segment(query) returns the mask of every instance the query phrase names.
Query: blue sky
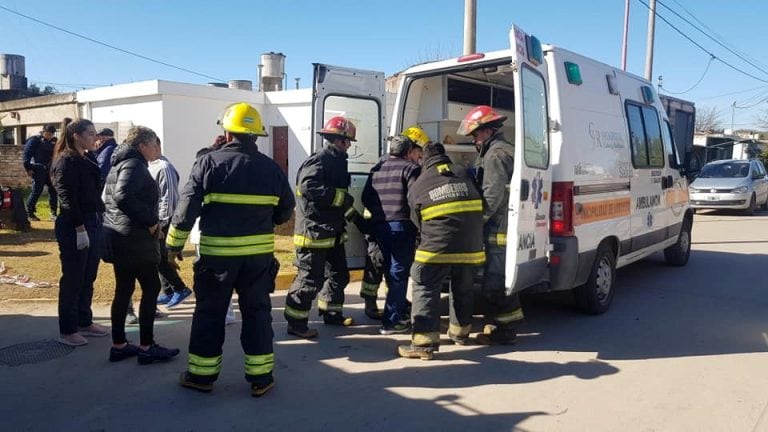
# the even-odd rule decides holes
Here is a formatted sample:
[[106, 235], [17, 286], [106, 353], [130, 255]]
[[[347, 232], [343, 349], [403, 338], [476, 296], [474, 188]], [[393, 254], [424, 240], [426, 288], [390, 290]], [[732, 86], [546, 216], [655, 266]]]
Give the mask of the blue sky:
[[[461, 55], [463, 35], [463, 0], [319, 1], [164, 1], [158, 0], [98, 1], [0, 0], [1, 6], [124, 49], [221, 79], [255, 79], [260, 53], [272, 51], [285, 53], [290, 88], [299, 77], [303, 88], [310, 84], [313, 61], [383, 71], [388, 75], [420, 61]], [[677, 18], [660, 4], [657, 11], [706, 49], [735, 67], [751, 73], [765, 82], [741, 74], [714, 60], [701, 82], [689, 92], [674, 96], [695, 101], [698, 107], [716, 107], [721, 111], [723, 126], [730, 127], [733, 101], [737, 107], [734, 122], [736, 128], [754, 126], [755, 116], [768, 109], [768, 34], [765, 30], [768, 0], [659, 0], [693, 22], [683, 7], [739, 52], [765, 71], [755, 69]], [[25, 55], [28, 79], [42, 86], [52, 82], [61, 91], [71, 91], [77, 86], [105, 85], [152, 79], [204, 83], [212, 80], [153, 63], [91, 43], [0, 9], [0, 52]], [[617, 66], [620, 61], [624, 0], [537, 0], [478, 0], [478, 51], [490, 51], [508, 47], [508, 31], [513, 22], [542, 40]], [[663, 76], [663, 86], [670, 92], [686, 91], [701, 78], [711, 58], [658, 19], [653, 77]], [[648, 9], [638, 0], [631, 0], [631, 10], [628, 70], [641, 76], [644, 71]]]

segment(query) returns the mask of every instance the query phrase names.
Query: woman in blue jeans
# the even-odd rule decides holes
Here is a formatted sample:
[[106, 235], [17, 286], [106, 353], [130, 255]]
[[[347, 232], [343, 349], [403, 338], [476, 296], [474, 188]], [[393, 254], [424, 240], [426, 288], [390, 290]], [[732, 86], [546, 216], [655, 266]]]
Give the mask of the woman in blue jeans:
[[59, 248], [62, 274], [59, 285], [59, 342], [71, 346], [80, 346], [89, 343], [85, 337], [103, 337], [109, 335], [109, 331], [104, 327], [94, 323], [91, 307], [93, 284], [96, 278], [100, 256], [100, 244], [104, 206], [100, 196], [102, 187], [99, 168], [89, 153], [95, 150], [96, 132], [92, 122], [85, 119], [78, 119], [67, 125], [54, 149], [51, 177], [59, 198], [60, 214], [55, 223], [55, 232]]

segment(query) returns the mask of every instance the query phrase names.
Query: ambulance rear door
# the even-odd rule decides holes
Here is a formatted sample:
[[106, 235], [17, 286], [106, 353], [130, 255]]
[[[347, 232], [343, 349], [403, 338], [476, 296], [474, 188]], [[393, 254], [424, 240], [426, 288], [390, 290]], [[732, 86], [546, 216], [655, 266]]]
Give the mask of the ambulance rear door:
[[[328, 119], [334, 116], [341, 115], [352, 121], [357, 129], [357, 138], [348, 151], [348, 169], [351, 179], [350, 192], [355, 200], [355, 208], [362, 214], [361, 194], [370, 170], [381, 157], [385, 134], [384, 122], [385, 112], [385, 98], [384, 73], [322, 64], [314, 64], [312, 119], [312, 152], [322, 150], [323, 140], [317, 133]], [[365, 266], [366, 249], [363, 236], [354, 224], [350, 223], [346, 225], [349, 238], [346, 244], [347, 261], [350, 269], [359, 269]]]

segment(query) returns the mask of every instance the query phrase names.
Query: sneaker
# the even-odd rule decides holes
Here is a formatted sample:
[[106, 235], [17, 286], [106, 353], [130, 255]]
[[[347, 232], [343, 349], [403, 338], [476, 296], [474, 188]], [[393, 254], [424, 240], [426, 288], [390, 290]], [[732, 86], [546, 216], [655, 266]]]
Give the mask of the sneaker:
[[378, 330], [381, 335], [406, 334], [411, 332], [411, 326], [409, 321], [402, 321], [392, 324], [385, 324]]
[[145, 365], [157, 362], [167, 362], [180, 353], [180, 349], [172, 349], [163, 347], [158, 344], [152, 344], [149, 349], [145, 350], [140, 349], [137, 356], [138, 363], [141, 365]]
[[126, 344], [123, 348], [119, 348], [111, 347], [110, 349], [109, 362], [116, 362], [121, 361], [130, 357], [137, 356], [140, 349], [139, 347], [130, 343], [126, 343]]
[[447, 333], [448, 338], [455, 344], [464, 346], [473, 344], [473, 340], [467, 335], [461, 336], [452, 334], [449, 330]]
[[179, 382], [182, 387], [193, 389], [201, 392], [208, 393], [213, 390], [213, 383], [199, 383], [192, 381], [192, 380], [188, 372], [184, 372], [180, 374]]
[[32, 221], [40, 221], [40, 220], [35, 214], [30, 212], [28, 215], [28, 219]]
[[83, 336], [94, 337], [104, 337], [110, 335], [110, 331], [105, 327], [95, 323], [93, 323], [87, 327], [82, 327], [78, 329], [78, 333]]
[[170, 309], [177, 306], [190, 296], [193, 293], [191, 289], [185, 288], [184, 290], [174, 293], [170, 301], [166, 304], [166, 308]]
[[129, 311], [126, 316], [126, 324], [130, 325], [134, 325], [138, 323], [139, 322], [138, 318], [134, 312], [133, 311]]
[[164, 305], [168, 303], [171, 299], [173, 297], [173, 293], [169, 294], [163, 293], [157, 298], [157, 305]]
[[251, 383], [251, 395], [254, 397], [261, 397], [274, 387], [275, 383], [274, 378], [270, 377], [268, 381], [264, 383]]
[[355, 323], [351, 317], [344, 317], [341, 312], [321, 312], [325, 324], [330, 325], [347, 327], [352, 325]]
[[287, 334], [292, 335], [302, 338], [307, 339], [311, 339], [317, 337], [319, 333], [317, 330], [308, 328], [306, 325], [302, 326], [293, 326], [289, 324], [287, 327]]
[[479, 345], [513, 345], [516, 341], [516, 329], [503, 329], [490, 325], [485, 325], [483, 333], [478, 334], [475, 339]]
[[165, 318], [168, 315], [158, 309], [156, 309], [154, 313], [154, 317], [157, 319]]
[[61, 334], [57, 340], [58, 342], [69, 346], [74, 346], [72, 347], [87, 345], [89, 341], [78, 333], [73, 333], [71, 334]]
[[398, 353], [400, 357], [409, 358], [419, 359], [424, 360], [432, 360], [434, 356], [434, 352], [439, 350], [439, 346], [417, 346], [411, 344], [407, 345], [402, 345], [398, 346]]

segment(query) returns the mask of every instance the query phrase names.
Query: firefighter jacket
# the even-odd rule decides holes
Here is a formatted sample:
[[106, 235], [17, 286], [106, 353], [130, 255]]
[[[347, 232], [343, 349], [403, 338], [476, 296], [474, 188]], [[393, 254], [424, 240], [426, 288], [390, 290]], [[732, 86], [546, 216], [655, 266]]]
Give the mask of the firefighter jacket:
[[500, 246], [505, 246], [508, 220], [507, 208], [509, 200], [510, 186], [514, 165], [514, 145], [507, 142], [502, 132], [497, 132], [481, 146], [480, 156], [476, 159], [476, 185], [481, 189], [485, 205], [483, 213], [484, 228], [487, 239], [491, 245]]
[[345, 211], [354, 212], [351, 197], [348, 193], [350, 182], [347, 165], [347, 154], [329, 143], [323, 150], [310, 156], [301, 166], [298, 171], [296, 186], [297, 203], [294, 239], [295, 246], [309, 248], [330, 248], [335, 246], [338, 241], [343, 241], [346, 235], [345, 228]]
[[421, 174], [411, 187], [407, 197], [411, 210], [411, 219], [420, 232], [420, 240], [415, 255], [415, 262], [427, 264], [483, 264], [485, 260], [482, 231], [483, 217], [483, 207], [481, 195], [470, 178], [454, 169], [449, 158], [444, 155], [438, 155], [424, 161]]
[[274, 227], [290, 219], [295, 202], [290, 186], [283, 172], [273, 160], [259, 152], [255, 144], [241, 142], [234, 139], [217, 150], [204, 155], [195, 161], [188, 181], [182, 191], [166, 240], [167, 249], [175, 252], [181, 250], [198, 216], [200, 232], [200, 255], [215, 256], [241, 256], [270, 254], [274, 252]]

